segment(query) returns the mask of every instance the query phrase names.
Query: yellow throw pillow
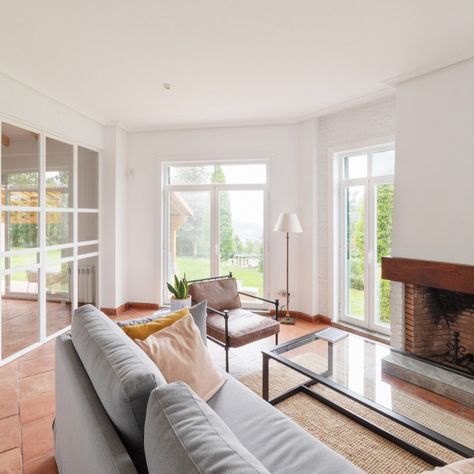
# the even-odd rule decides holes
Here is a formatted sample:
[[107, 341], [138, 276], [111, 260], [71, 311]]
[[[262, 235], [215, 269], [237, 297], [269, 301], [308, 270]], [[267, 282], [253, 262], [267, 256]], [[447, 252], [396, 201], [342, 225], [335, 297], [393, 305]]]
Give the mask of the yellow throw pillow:
[[147, 323], [128, 326], [123, 326], [122, 328], [127, 335], [133, 339], [145, 340], [150, 335], [167, 327], [172, 325], [172, 324], [190, 314], [188, 308], [185, 308], [175, 312], [167, 314], [152, 321]]

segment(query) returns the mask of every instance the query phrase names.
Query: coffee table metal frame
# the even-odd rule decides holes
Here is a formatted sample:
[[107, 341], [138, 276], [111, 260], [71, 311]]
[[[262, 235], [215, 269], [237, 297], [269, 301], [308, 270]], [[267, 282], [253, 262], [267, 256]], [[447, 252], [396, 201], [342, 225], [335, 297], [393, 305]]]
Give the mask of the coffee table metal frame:
[[[358, 394], [329, 379], [333, 371], [333, 347], [337, 342], [328, 342], [328, 369], [323, 373], [317, 373], [283, 356], [285, 352], [322, 338], [318, 338], [318, 331], [275, 346], [271, 350], [262, 350], [262, 397], [271, 404], [275, 405], [298, 393], [303, 393], [326, 405], [416, 456], [434, 466], [442, 466], [446, 463], [433, 455], [391, 433], [354, 412], [337, 404], [333, 401], [310, 389], [310, 387], [319, 383], [361, 404], [440, 445], [466, 458], [474, 457], [474, 450], [455, 441], [420, 424], [381, 405]], [[269, 400], [269, 364], [270, 358], [308, 378], [308, 380]]]

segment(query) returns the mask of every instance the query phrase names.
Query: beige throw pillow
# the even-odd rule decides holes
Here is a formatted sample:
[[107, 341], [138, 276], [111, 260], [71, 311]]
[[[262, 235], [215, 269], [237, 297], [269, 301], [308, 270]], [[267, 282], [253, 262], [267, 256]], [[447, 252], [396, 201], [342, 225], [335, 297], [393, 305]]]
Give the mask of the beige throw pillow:
[[207, 349], [204, 345], [199, 331], [190, 314], [174, 323], [170, 326], [151, 335], [146, 340], [134, 340], [155, 363], [168, 383], [179, 381], [186, 382], [196, 394], [205, 401], [209, 400], [222, 386], [226, 380], [225, 376], [215, 366]]

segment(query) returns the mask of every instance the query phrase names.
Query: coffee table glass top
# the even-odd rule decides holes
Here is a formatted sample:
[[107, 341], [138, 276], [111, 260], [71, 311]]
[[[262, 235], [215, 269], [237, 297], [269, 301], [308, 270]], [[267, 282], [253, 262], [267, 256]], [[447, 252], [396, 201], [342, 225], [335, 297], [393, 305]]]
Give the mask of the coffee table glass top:
[[353, 393], [418, 423], [469, 448], [474, 450], [474, 410], [466, 408], [457, 403], [386, 374], [382, 373], [382, 359], [390, 353], [390, 347], [350, 334], [334, 343], [319, 338], [318, 333], [314, 333], [278, 346], [269, 352], [289, 361], [304, 369], [315, 373]]

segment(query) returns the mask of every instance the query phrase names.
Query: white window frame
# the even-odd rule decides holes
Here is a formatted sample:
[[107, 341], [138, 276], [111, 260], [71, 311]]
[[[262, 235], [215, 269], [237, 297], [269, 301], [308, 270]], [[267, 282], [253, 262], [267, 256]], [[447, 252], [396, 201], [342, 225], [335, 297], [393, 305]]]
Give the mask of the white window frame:
[[[100, 190], [102, 153], [101, 149], [41, 128], [33, 127], [20, 121], [15, 120], [0, 114], [0, 137], [2, 130], [2, 124], [8, 124], [29, 131], [38, 135], [39, 179], [39, 207], [15, 206], [4, 206], [0, 199], [0, 213], [4, 211], [27, 211], [38, 212], [39, 222], [39, 247], [12, 251], [0, 252], [0, 259], [17, 255], [34, 254], [39, 256], [39, 263], [31, 264], [19, 267], [4, 269], [0, 269], [0, 278], [6, 275], [20, 271], [35, 270], [39, 272], [38, 296], [37, 295], [39, 320], [37, 341], [30, 345], [7, 357], [2, 358], [2, 304], [0, 295], [0, 367], [70, 330], [70, 325], [52, 334], [47, 335], [47, 313], [46, 309], [47, 297], [46, 273], [49, 267], [64, 263], [72, 262], [71, 308], [71, 312], [78, 308], [78, 270], [80, 261], [92, 257], [97, 257], [98, 263], [96, 274], [96, 305], [100, 308], [100, 294], [99, 287], [101, 267], [100, 235], [101, 221], [101, 195]], [[46, 207], [46, 142], [47, 138], [59, 141], [73, 147], [73, 207], [69, 208]], [[79, 147], [96, 152], [98, 157], [98, 199], [97, 208], [78, 208], [78, 151]], [[71, 243], [50, 246], [46, 246], [46, 212], [73, 213], [73, 238]], [[98, 239], [91, 241], [78, 241], [78, 217], [79, 213], [93, 213], [98, 215]], [[73, 255], [51, 262], [47, 262], [47, 252], [51, 250], [69, 248], [73, 249]], [[92, 244], [99, 246], [97, 251], [79, 255], [78, 251], [79, 247]], [[2, 149], [0, 145], [0, 166], [2, 157]]]
[[[376, 219], [375, 190], [378, 185], [389, 184], [394, 184], [394, 175], [373, 176], [373, 155], [382, 152], [395, 150], [394, 142], [385, 144], [365, 147], [336, 154], [337, 173], [339, 177], [337, 214], [336, 219], [338, 230], [338, 236], [339, 250], [337, 254], [338, 284], [337, 319], [370, 330], [389, 335], [391, 325], [377, 322], [376, 317], [376, 272], [377, 260], [375, 254], [377, 238], [376, 229]], [[345, 290], [346, 278], [346, 260], [345, 256], [347, 251], [345, 235], [347, 231], [346, 224], [346, 204], [345, 191], [352, 186], [364, 186], [365, 220], [364, 227], [366, 231], [364, 241], [365, 249], [364, 274], [364, 320], [358, 319], [346, 313], [346, 294]], [[344, 178], [344, 159], [348, 156], [363, 155], [367, 155], [367, 166], [368, 172], [367, 176], [360, 178]]]
[[[218, 275], [219, 265], [219, 191], [263, 191], [264, 199], [264, 220], [263, 225], [264, 257], [263, 282], [263, 297], [269, 298], [269, 257], [268, 207], [269, 195], [269, 180], [270, 172], [269, 161], [264, 159], [232, 160], [214, 160], [208, 161], [167, 161], [162, 164], [163, 187], [162, 224], [163, 233], [162, 271], [163, 276], [160, 291], [161, 300], [165, 304], [169, 304], [167, 287], [169, 262], [169, 196], [172, 191], [206, 191], [210, 192], [211, 212], [211, 248], [210, 267], [211, 276]], [[177, 185], [169, 184], [169, 167], [244, 165], [255, 165], [263, 163], [266, 167], [266, 183], [262, 184], [201, 184]], [[255, 299], [255, 303], [244, 305], [250, 309], [265, 309], [269, 306], [265, 303]]]

